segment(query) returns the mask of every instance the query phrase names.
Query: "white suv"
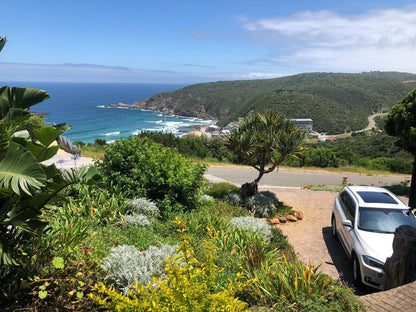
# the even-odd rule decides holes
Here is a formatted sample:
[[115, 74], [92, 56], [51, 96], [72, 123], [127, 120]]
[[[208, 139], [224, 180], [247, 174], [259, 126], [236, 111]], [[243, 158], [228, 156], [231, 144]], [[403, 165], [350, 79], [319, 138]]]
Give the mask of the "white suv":
[[331, 219], [332, 233], [334, 237], [338, 237], [347, 255], [352, 261], [354, 283], [359, 287], [363, 284], [381, 290], [385, 289], [385, 274], [383, 270], [383, 266], [387, 258], [393, 254], [392, 245], [395, 229], [404, 224], [416, 227], [416, 222], [415, 215], [410, 211], [408, 206], [395, 195], [387, 190], [383, 188], [364, 186], [347, 186], [340, 193], [335, 200]]

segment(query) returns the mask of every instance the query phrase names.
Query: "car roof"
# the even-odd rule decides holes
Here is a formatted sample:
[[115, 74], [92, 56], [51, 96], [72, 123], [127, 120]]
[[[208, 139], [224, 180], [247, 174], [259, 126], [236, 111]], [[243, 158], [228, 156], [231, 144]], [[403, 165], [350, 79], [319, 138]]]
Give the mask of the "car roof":
[[407, 209], [408, 207], [403, 201], [394, 194], [386, 189], [385, 188], [369, 186], [348, 186], [343, 189], [347, 189], [354, 197], [358, 203], [360, 207], [382, 208], [395, 209]]

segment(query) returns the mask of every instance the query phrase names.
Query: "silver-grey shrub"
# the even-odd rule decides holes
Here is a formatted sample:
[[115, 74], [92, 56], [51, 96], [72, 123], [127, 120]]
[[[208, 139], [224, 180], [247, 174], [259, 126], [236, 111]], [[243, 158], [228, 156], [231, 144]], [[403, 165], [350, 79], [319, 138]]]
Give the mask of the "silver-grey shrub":
[[243, 230], [250, 231], [257, 234], [260, 234], [265, 241], [270, 241], [272, 234], [269, 224], [265, 221], [261, 219], [249, 216], [244, 216], [246, 217], [235, 217], [230, 220], [230, 222], [231, 226], [236, 227]]
[[155, 203], [145, 198], [136, 198], [131, 200], [127, 203], [127, 207], [128, 211], [132, 214], [142, 214], [148, 217], [153, 218], [157, 218], [159, 215], [159, 210]]
[[151, 222], [148, 218], [148, 217], [142, 214], [131, 214], [127, 215], [126, 215], [124, 219], [124, 225], [131, 225], [139, 227], [149, 226], [151, 223]]
[[204, 194], [200, 196], [201, 201], [206, 202], [210, 202], [215, 201], [214, 197], [213, 197], [210, 195]]
[[101, 267], [106, 273], [105, 280], [110, 283], [118, 290], [126, 294], [128, 290], [133, 286], [130, 285], [134, 282], [141, 284], [145, 284], [152, 281], [152, 277], [162, 278], [162, 280], [165, 276], [164, 270], [165, 266], [164, 260], [168, 257], [176, 255], [177, 246], [172, 246], [164, 244], [159, 247], [151, 246], [146, 251], [140, 251], [133, 246], [126, 245], [122, 245], [112, 248], [108, 256], [105, 258]]
[[238, 205], [242, 205], [242, 200], [240, 194], [236, 193], [230, 193], [226, 198], [226, 202], [230, 203], [230, 204], [238, 206]]
[[147, 226], [151, 224], [159, 215], [159, 210], [155, 203], [145, 198], [138, 198], [130, 200], [127, 204], [127, 208], [128, 214], [125, 216], [123, 224], [125, 225], [142, 226]]
[[251, 208], [254, 212], [254, 215], [258, 217], [270, 217], [275, 216], [278, 210], [279, 206], [279, 202], [276, 197], [274, 193], [266, 191], [260, 192], [255, 195], [250, 197], [246, 199], [245, 204], [246, 206]]

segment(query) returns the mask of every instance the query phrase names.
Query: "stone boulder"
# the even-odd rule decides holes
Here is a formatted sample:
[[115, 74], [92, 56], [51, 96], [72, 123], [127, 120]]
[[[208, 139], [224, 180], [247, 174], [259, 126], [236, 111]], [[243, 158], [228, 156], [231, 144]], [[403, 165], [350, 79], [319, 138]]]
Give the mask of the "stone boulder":
[[384, 265], [384, 270], [386, 274], [386, 287], [389, 289], [412, 282], [416, 280], [416, 229], [407, 225], [402, 225], [396, 229], [393, 244], [393, 253], [391, 257], [387, 259]]
[[293, 209], [294, 213], [294, 215], [298, 220], [302, 220], [303, 218], [303, 213], [299, 210], [297, 210]]
[[296, 222], [298, 219], [293, 215], [287, 213], [285, 216], [288, 221], [292, 222]]

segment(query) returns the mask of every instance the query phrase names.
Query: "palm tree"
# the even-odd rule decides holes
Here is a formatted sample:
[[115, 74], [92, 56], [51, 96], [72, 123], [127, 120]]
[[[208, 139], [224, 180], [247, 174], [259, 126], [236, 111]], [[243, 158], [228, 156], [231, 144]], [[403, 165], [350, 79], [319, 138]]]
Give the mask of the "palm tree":
[[259, 172], [257, 177], [253, 182], [244, 184], [241, 190], [241, 194], [243, 198], [257, 194], [258, 184], [264, 174], [271, 172], [279, 167], [284, 160], [291, 156], [295, 156], [306, 148], [306, 144], [307, 132], [303, 130], [283, 114], [273, 110], [270, 110], [265, 112], [252, 114], [240, 125], [231, 131], [227, 137], [225, 143], [228, 149], [234, 153], [238, 161], [251, 166]]

